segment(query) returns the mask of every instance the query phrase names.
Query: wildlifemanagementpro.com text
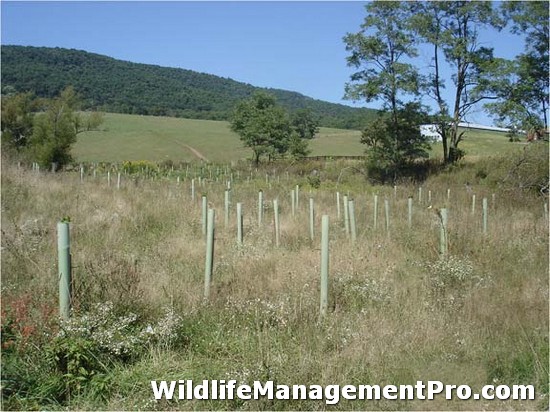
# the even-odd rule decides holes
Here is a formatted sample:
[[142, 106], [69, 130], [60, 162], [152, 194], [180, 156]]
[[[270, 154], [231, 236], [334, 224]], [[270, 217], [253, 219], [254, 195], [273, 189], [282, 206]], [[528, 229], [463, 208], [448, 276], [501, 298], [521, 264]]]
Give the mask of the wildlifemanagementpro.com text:
[[457, 399], [462, 400], [535, 400], [535, 390], [533, 385], [484, 385], [479, 392], [475, 392], [467, 385], [454, 385], [444, 384], [439, 381], [418, 381], [413, 385], [317, 385], [313, 384], [307, 385], [296, 384], [292, 385], [276, 384], [272, 381], [254, 381], [251, 385], [241, 384], [234, 380], [203, 380], [200, 384], [196, 384], [191, 380], [180, 380], [176, 381], [151, 381], [154, 398], [158, 400], [164, 399], [169, 400], [256, 400], [265, 398], [271, 400], [320, 400], [329, 405], [338, 403], [341, 399], [352, 400], [432, 400], [438, 397], [443, 397], [447, 400]]

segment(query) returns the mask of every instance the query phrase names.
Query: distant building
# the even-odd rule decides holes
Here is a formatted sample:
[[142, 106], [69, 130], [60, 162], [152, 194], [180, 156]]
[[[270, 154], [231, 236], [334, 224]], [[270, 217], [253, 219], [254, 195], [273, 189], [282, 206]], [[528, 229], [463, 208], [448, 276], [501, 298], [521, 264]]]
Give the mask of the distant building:
[[423, 125], [420, 125], [420, 132], [423, 137], [429, 137], [431, 140], [436, 141], [441, 141], [442, 137], [438, 131], [436, 125], [432, 124], [427, 124]]
[[[420, 132], [422, 136], [428, 137], [436, 141], [441, 141], [442, 138], [440, 134], [437, 130], [437, 126], [433, 124], [427, 124], [423, 125], [420, 125]], [[511, 129], [492, 126], [488, 126], [467, 122], [460, 122], [459, 127], [470, 129], [487, 130], [501, 132], [509, 132]]]

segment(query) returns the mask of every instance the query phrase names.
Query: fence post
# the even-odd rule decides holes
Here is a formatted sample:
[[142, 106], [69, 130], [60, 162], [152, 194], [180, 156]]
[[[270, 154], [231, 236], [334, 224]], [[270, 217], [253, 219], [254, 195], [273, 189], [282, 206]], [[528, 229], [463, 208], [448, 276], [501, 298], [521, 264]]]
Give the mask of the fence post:
[[111, 175], [109, 170], [107, 173], [108, 186], [110, 187], [111, 185]]
[[299, 207], [299, 185], [296, 185], [295, 188], [295, 193], [296, 191], [295, 195], [296, 207], [296, 211]]
[[119, 172], [117, 176], [117, 187], [118, 191], [120, 189], [121, 181], [121, 173]]
[[239, 245], [243, 245], [243, 222], [242, 207], [242, 203], [237, 203], [237, 240]]
[[432, 196], [432, 192], [430, 189], [428, 192], [428, 203], [431, 204]]
[[70, 316], [72, 287], [71, 270], [70, 239], [68, 222], [58, 222], [57, 226], [58, 242], [58, 265], [59, 287], [59, 301], [60, 315], [62, 319], [67, 320]]
[[441, 221], [440, 232], [440, 253], [442, 257], [446, 257], [448, 249], [447, 246], [447, 223], [448, 219], [447, 210], [446, 208], [442, 208], [439, 213], [440, 221]]
[[84, 168], [82, 165], [80, 168], [80, 181], [83, 182], [84, 178]]
[[337, 219], [340, 220], [341, 216], [340, 199], [340, 192], [336, 192], [337, 211]]
[[476, 199], [476, 195], [474, 194], [472, 194], [472, 199], [471, 210], [471, 214], [474, 215], [475, 213]]
[[420, 186], [418, 190], [418, 202], [421, 206], [422, 202], [422, 187]]
[[194, 177], [191, 181], [191, 199], [194, 203], [195, 197], [195, 181]]
[[215, 218], [215, 213], [214, 209], [208, 209], [207, 239], [206, 246], [205, 273], [205, 283], [204, 298], [207, 302], [210, 296], [210, 287], [212, 279], [213, 267], [214, 245]]
[[322, 218], [321, 250], [321, 277], [320, 300], [320, 314], [322, 318], [326, 315], [328, 307], [328, 282], [329, 260], [329, 215], [323, 215]]
[[273, 199], [274, 215], [274, 222], [275, 236], [276, 246], [279, 247], [280, 243], [280, 233], [279, 214], [278, 201], [276, 198], [274, 201]]
[[314, 238], [314, 202], [313, 198], [309, 198], [309, 224], [310, 238], [313, 242]]

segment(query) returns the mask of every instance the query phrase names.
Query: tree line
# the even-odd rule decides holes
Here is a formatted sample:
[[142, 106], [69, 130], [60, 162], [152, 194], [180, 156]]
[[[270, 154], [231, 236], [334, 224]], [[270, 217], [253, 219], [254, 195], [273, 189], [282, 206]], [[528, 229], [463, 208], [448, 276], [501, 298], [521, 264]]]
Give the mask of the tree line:
[[296, 92], [274, 89], [263, 89], [227, 78], [183, 69], [127, 62], [88, 52], [58, 48], [11, 46], [1, 47], [2, 61], [2, 94], [17, 92], [33, 92], [37, 97], [51, 98], [58, 95], [66, 86], [73, 86], [82, 98], [82, 108], [109, 112], [215, 120], [229, 120], [235, 105], [241, 100], [249, 98], [257, 91], [264, 91], [276, 97], [279, 104], [289, 110], [309, 109], [319, 118], [322, 126], [359, 130], [367, 119], [375, 115], [375, 110], [352, 107], [313, 99]]

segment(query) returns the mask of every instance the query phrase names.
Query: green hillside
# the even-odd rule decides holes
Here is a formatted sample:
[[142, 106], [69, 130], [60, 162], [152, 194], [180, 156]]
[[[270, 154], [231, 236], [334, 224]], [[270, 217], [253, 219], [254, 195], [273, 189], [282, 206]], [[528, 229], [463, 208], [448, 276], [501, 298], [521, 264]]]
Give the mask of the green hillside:
[[[93, 108], [109, 112], [217, 120], [227, 120], [233, 108], [238, 101], [249, 97], [260, 88], [230, 79], [188, 70], [127, 62], [100, 55], [72, 49], [13, 46], [1, 46], [2, 72], [2, 92], [15, 91], [32, 91], [39, 97], [53, 97], [68, 85], [72, 85], [85, 101], [85, 108]], [[280, 104], [290, 110], [309, 108], [320, 118], [322, 126], [361, 130], [367, 120], [376, 114], [375, 110], [357, 108], [316, 100], [295, 92], [276, 89], [263, 89], [276, 96]]]
[[[160, 162], [164, 160], [181, 161], [190, 161], [201, 159], [191, 150], [193, 149], [210, 161], [221, 162], [250, 158], [252, 152], [243, 146], [237, 135], [230, 130], [228, 121], [220, 121], [172, 118], [168, 117], [144, 116], [107, 113], [100, 131], [88, 132], [79, 135], [78, 140], [73, 150], [73, 155], [77, 161], [95, 161], [118, 162], [126, 160], [145, 160]], [[365, 147], [360, 142], [361, 133], [357, 131], [322, 127], [318, 136], [309, 142], [312, 156], [355, 156], [363, 154]], [[523, 147], [524, 143], [510, 143], [504, 133], [468, 129], [461, 147], [466, 150], [468, 159], [474, 159], [481, 156], [490, 156]], [[441, 143], [433, 143], [431, 155], [435, 157], [441, 157]]]

